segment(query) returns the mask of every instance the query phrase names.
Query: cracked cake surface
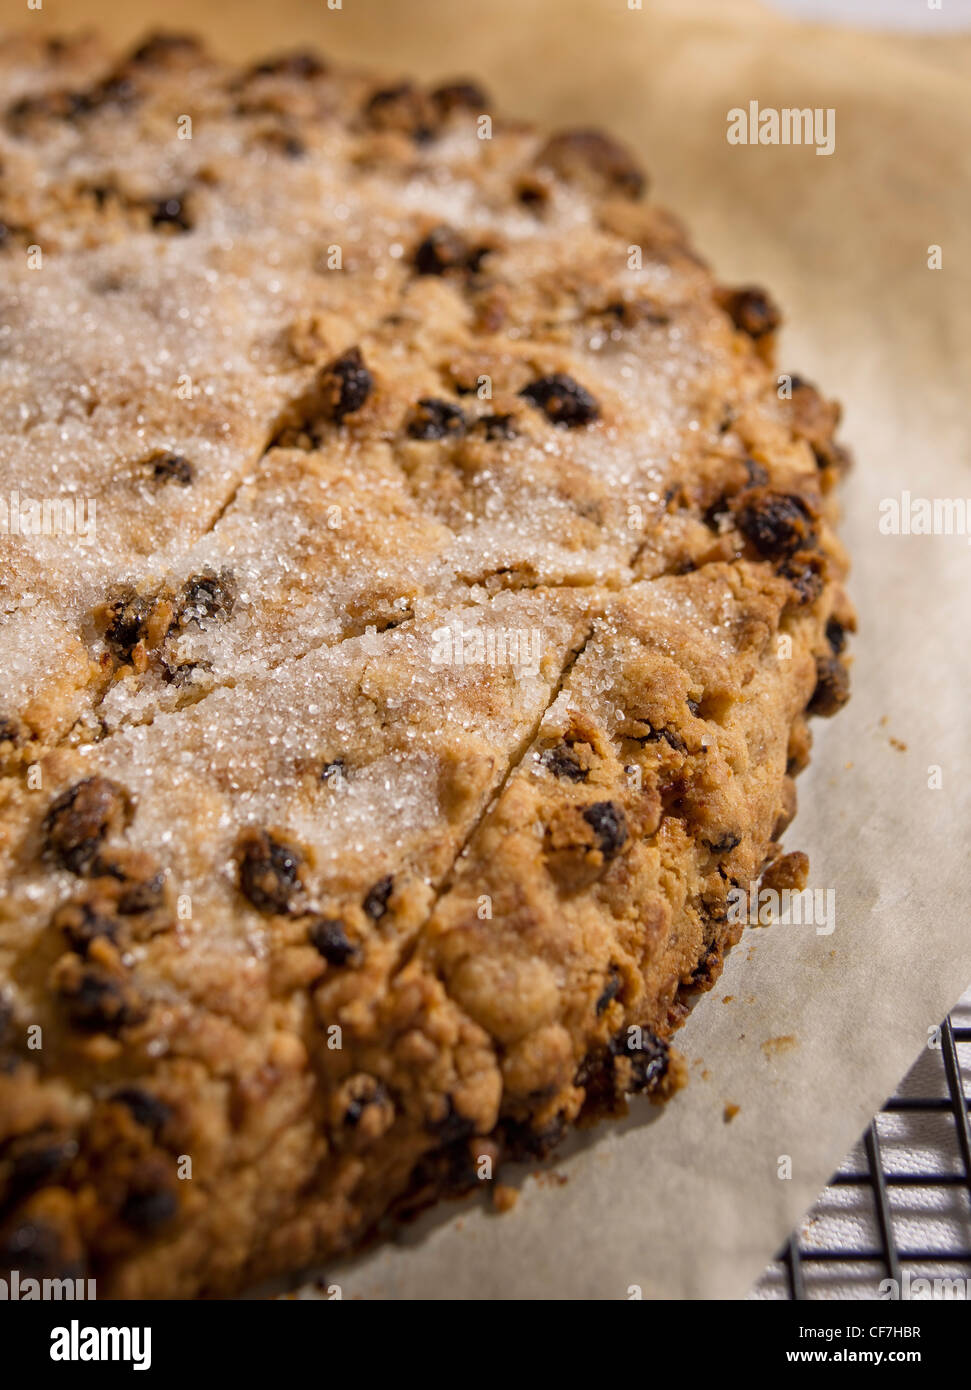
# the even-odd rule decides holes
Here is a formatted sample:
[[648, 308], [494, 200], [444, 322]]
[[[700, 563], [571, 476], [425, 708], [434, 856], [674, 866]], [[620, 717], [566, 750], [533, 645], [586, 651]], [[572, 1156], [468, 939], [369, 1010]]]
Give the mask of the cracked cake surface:
[[121, 56], [96, 39], [9, 38], [0, 53], [0, 644], [0, 1266], [43, 1277], [96, 1276], [102, 1297], [219, 1297], [347, 1252], [395, 1213], [495, 1176], [504, 1159], [545, 1155], [572, 1123], [619, 1110], [632, 1092], [665, 1098], [681, 1081], [671, 1036], [741, 931], [726, 904], [769, 869], [779, 882], [802, 882], [806, 857], [780, 848], [809, 751], [809, 715], [832, 715], [847, 699], [845, 557], [834, 532], [836, 486], [849, 458], [834, 438], [840, 409], [774, 360], [778, 312], [763, 290], [720, 286], [673, 217], [649, 200], [639, 163], [611, 137], [588, 129], [550, 133], [502, 116], [467, 79], [427, 86], [336, 66], [312, 51], [284, 52], [243, 68], [218, 61], [190, 36], [155, 34]]

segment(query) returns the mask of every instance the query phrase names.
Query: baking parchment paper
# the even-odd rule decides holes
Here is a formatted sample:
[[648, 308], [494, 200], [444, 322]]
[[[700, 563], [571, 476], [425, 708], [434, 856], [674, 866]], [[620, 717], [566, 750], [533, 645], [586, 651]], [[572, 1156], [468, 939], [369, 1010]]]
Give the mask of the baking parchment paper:
[[[645, 0], [639, 10], [620, 0], [496, 0], [480, 6], [449, 0], [344, 0], [341, 11], [304, 0], [172, 0], [114, 5], [102, 0], [49, 0], [35, 18], [54, 31], [91, 20], [123, 43], [155, 25], [204, 31], [229, 55], [246, 56], [312, 41], [336, 56], [432, 79], [468, 73], [485, 81], [504, 110], [561, 125], [598, 124], [627, 139], [643, 158], [658, 198], [681, 215], [725, 282], [767, 285], [786, 311], [780, 367], [805, 375], [845, 402], [845, 436], [858, 460], [845, 488], [843, 535], [854, 559], [851, 592], [860, 614], [850, 705], [831, 723], [816, 721], [814, 763], [799, 780], [800, 812], [785, 841], [811, 854], [811, 887], [835, 890], [835, 930], [786, 925], [748, 929], [715, 990], [703, 998], [678, 1039], [689, 1062], [691, 1084], [665, 1109], [635, 1103], [628, 1120], [585, 1136], [523, 1186], [515, 1210], [499, 1217], [482, 1204], [445, 1205], [391, 1243], [327, 1273], [346, 1298], [595, 1298], [743, 1296], [971, 977], [969, 733], [971, 552], [967, 535], [884, 535], [878, 530], [881, 500], [901, 497], [971, 499], [971, 452], [966, 395], [971, 366], [969, 38], [907, 38], [799, 25], [749, 0]], [[726, 113], [755, 99], [764, 106], [835, 109], [836, 152], [824, 157], [803, 146], [729, 146]], [[3, 23], [22, 25], [25, 11], [4, 1]], [[941, 247], [942, 269], [927, 266], [931, 246]]]

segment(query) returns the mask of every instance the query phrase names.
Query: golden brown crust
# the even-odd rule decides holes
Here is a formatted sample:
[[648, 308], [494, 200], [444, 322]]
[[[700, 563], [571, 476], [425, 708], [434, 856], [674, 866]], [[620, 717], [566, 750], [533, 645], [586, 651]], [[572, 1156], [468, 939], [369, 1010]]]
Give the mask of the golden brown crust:
[[[807, 715], [833, 713], [846, 698], [844, 556], [834, 534], [838, 407], [772, 366], [777, 312], [761, 290], [719, 288], [672, 216], [641, 200], [646, 181], [627, 151], [597, 131], [546, 134], [499, 117], [474, 83], [382, 82], [303, 51], [232, 69], [183, 36], [155, 36], [121, 59], [89, 40], [52, 46], [18, 39], [0, 59], [4, 318], [9, 372], [0, 391], [0, 490], [59, 497], [62, 484], [97, 503], [97, 545], [64, 534], [4, 535], [0, 606], [9, 661], [0, 717], [0, 1262], [29, 1273], [93, 1272], [103, 1294], [186, 1297], [227, 1293], [354, 1246], [387, 1212], [494, 1177], [504, 1157], [546, 1153], [571, 1122], [618, 1109], [633, 1090], [664, 1097], [682, 1080], [670, 1037], [741, 931], [727, 900], [764, 872], [779, 890], [804, 885], [805, 856], [780, 853], [809, 746]], [[37, 342], [58, 345], [38, 370]]]

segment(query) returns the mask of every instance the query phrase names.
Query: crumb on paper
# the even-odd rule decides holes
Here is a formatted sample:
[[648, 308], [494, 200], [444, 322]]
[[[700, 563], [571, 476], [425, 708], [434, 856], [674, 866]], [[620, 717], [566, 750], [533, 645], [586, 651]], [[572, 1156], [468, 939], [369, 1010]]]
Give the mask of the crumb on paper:
[[898, 751], [903, 752], [907, 752], [907, 744], [901, 740], [891, 736], [889, 740], [891, 746]]
[[542, 1187], [561, 1187], [566, 1185], [569, 1180], [568, 1176], [564, 1173], [555, 1170], [548, 1172], [538, 1172], [533, 1175], [535, 1183]]
[[722, 1003], [727, 1004], [734, 1001], [735, 996], [731, 994], [726, 994], [728, 995], [723, 996]]
[[507, 1184], [499, 1183], [492, 1188], [492, 1200], [494, 1209], [500, 1213], [508, 1212], [515, 1206], [519, 1196], [518, 1189]]
[[740, 1106], [733, 1102], [726, 1102], [723, 1111], [723, 1120], [725, 1124], [729, 1124], [740, 1111]]
[[795, 1049], [799, 1045], [795, 1035], [782, 1035], [765, 1040], [761, 1045], [763, 1052], [768, 1056], [775, 1056]]
[[763, 888], [776, 892], [791, 891], [800, 891], [807, 886], [809, 870], [809, 858], [804, 852], [794, 851], [782, 856], [767, 868], [763, 876], [762, 883]]

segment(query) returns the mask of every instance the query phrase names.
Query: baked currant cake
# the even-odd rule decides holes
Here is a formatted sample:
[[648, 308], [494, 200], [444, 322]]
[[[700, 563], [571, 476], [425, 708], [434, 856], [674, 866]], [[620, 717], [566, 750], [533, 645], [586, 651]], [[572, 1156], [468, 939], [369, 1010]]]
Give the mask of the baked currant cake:
[[214, 59], [192, 38], [159, 34], [120, 59], [93, 40], [8, 39], [0, 57], [0, 595], [3, 680], [0, 692], [0, 1265], [30, 1275], [97, 1277], [99, 1297], [226, 1295], [347, 1251], [393, 1214], [498, 1174], [504, 1158], [546, 1154], [570, 1124], [677, 1086], [680, 1066], [668, 1040], [741, 931], [726, 910], [730, 891], [760, 878], [801, 886], [806, 856], [781, 852], [814, 714], [831, 715], [846, 699], [844, 556], [834, 536], [834, 489], [848, 458], [833, 438], [839, 408], [772, 363], [777, 312], [762, 291], [721, 289], [671, 216], [645, 200], [645, 178], [626, 149], [594, 130], [547, 134], [501, 116], [474, 83], [387, 82], [297, 51], [240, 69]]

